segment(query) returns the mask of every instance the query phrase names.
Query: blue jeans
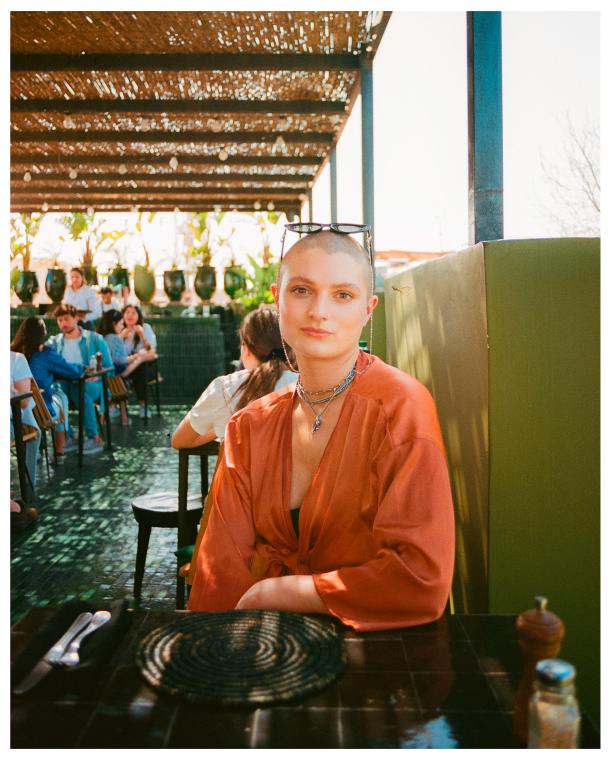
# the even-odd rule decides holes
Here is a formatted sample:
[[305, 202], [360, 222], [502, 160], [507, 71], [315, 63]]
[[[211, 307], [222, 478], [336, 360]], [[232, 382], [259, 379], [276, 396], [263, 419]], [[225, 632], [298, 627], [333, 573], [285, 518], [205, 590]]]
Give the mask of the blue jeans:
[[[103, 395], [102, 382], [99, 380], [89, 382], [85, 381], [84, 386], [84, 425], [86, 436], [92, 438], [98, 435], [98, 427], [95, 407], [93, 403], [100, 403]], [[79, 398], [79, 387], [77, 382], [73, 383], [62, 381], [61, 385], [67, 396], [78, 408]]]
[[56, 432], [61, 432], [65, 430], [67, 437], [72, 437], [72, 432], [69, 423], [68, 413], [69, 407], [69, 403], [68, 398], [63, 390], [57, 382], [53, 387], [52, 401], [49, 410], [55, 420], [59, 414], [59, 409], [63, 410], [64, 419], [64, 423], [56, 425]]

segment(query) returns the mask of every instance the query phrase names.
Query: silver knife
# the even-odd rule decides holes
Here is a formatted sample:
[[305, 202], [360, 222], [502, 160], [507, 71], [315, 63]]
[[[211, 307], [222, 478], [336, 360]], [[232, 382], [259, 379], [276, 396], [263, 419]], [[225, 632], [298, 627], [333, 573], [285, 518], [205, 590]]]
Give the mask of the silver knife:
[[34, 667], [32, 670], [12, 692], [16, 694], [23, 694], [35, 686], [52, 668], [60, 659], [73, 638], [84, 628], [88, 625], [93, 616], [91, 612], [83, 612], [76, 618], [72, 624], [62, 636], [48, 651]]

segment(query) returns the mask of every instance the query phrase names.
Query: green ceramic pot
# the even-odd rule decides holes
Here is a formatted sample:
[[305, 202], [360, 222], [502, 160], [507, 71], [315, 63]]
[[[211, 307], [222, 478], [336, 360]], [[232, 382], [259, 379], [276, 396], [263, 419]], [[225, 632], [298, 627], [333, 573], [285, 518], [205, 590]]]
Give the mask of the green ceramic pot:
[[51, 268], [48, 269], [45, 281], [45, 289], [47, 294], [55, 305], [61, 302], [66, 288], [66, 272], [61, 268]]
[[179, 302], [186, 287], [185, 278], [183, 270], [177, 269], [173, 269], [164, 271], [164, 289], [171, 303], [172, 302]]
[[35, 295], [39, 290], [38, 282], [35, 271], [21, 271], [17, 280], [14, 290], [17, 297], [21, 300], [23, 304], [31, 304]]
[[151, 300], [156, 290], [155, 276], [153, 270], [147, 269], [144, 265], [136, 264], [134, 272], [134, 288], [136, 296], [143, 304], [148, 304]]
[[92, 286], [98, 286], [97, 268], [94, 266], [82, 266], [84, 277], [86, 284]]
[[194, 282], [194, 289], [198, 296], [204, 301], [209, 300], [214, 292], [216, 284], [216, 274], [215, 269], [211, 266], [205, 265], [198, 268]]
[[129, 273], [127, 269], [122, 267], [116, 267], [108, 274], [108, 285], [112, 287], [123, 286], [129, 286]]
[[224, 289], [231, 299], [233, 298], [236, 292], [245, 287], [245, 277], [240, 267], [226, 267], [224, 273]]

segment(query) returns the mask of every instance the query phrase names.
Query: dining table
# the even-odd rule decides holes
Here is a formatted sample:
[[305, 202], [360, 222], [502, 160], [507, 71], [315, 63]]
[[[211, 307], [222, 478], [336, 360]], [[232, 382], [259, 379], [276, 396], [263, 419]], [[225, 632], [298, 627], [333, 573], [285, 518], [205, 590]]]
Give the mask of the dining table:
[[[325, 615], [306, 616], [325, 621], [341, 637], [347, 663], [338, 678], [320, 691], [304, 698], [267, 705], [230, 706], [205, 702], [191, 702], [162, 693], [145, 682], [135, 661], [140, 641], [153, 630], [179, 620], [183, 615], [199, 615], [204, 627], [208, 613], [127, 609], [124, 628], [109, 654], [83, 678], [70, 683], [49, 677], [25, 694], [11, 696], [11, 748], [520, 748], [524, 746], [512, 733], [512, 705], [522, 669], [522, 655], [516, 641], [515, 615], [447, 614], [433, 623], [385, 631], [358, 632]], [[11, 658], [14, 663], [55, 613], [54, 608], [31, 608], [11, 629]], [[581, 747], [599, 747], [599, 736], [585, 714], [582, 719]]]

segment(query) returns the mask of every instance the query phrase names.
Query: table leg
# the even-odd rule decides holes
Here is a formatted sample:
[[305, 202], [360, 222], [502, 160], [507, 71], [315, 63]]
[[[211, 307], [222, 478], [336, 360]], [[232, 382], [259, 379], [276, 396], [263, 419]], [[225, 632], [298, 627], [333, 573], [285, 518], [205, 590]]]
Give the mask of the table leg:
[[104, 412], [106, 431], [106, 441], [107, 447], [110, 451], [112, 449], [111, 434], [111, 430], [109, 410], [108, 378], [104, 373], [102, 376], [103, 398], [105, 411]]
[[79, 381], [79, 397], [78, 420], [79, 435], [78, 446], [78, 465], [80, 468], [83, 464], [83, 454], [84, 432], [84, 428], [83, 424], [84, 420], [84, 403], [85, 389], [84, 387], [85, 379], [81, 378]]
[[[179, 471], [178, 494], [178, 518], [177, 541], [177, 548], [187, 545], [189, 540], [188, 531], [187, 508], [188, 479], [189, 457], [187, 452], [179, 451]], [[176, 601], [176, 609], [184, 609], [185, 583], [184, 578], [178, 574], [178, 570], [180, 566], [180, 559], [177, 559], [177, 580]]]

